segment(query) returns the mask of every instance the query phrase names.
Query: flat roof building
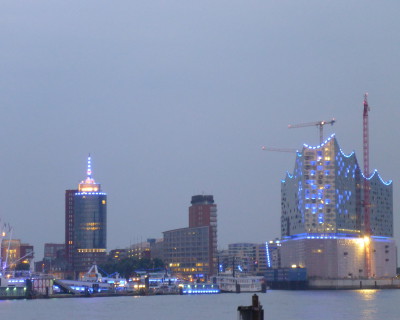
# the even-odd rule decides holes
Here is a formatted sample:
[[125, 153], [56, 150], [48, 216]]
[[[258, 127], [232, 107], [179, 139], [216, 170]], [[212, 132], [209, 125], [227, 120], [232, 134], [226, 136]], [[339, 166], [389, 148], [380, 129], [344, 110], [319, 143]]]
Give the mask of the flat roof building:
[[168, 265], [172, 272], [186, 278], [204, 278], [217, 274], [217, 208], [212, 195], [198, 195], [192, 197], [191, 204], [189, 208], [189, 227], [167, 231], [163, 232], [163, 258]]

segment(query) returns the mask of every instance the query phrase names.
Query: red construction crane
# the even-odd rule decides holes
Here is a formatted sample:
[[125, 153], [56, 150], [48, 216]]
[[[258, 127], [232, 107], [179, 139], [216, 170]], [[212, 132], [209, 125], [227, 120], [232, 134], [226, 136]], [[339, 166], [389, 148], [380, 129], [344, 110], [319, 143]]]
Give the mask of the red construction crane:
[[363, 106], [364, 106], [363, 113], [363, 141], [364, 171], [364, 175], [369, 178], [369, 138], [368, 117], [368, 113], [370, 110], [367, 99], [369, 93], [365, 93], [364, 97]]
[[333, 125], [336, 121], [335, 118], [331, 118], [333, 119], [329, 121], [321, 121], [306, 123], [297, 124], [291, 125], [289, 123], [288, 128], [297, 128], [311, 126], [315, 126], [319, 127], [320, 135], [320, 144], [324, 143], [323, 142], [323, 126], [329, 124]]
[[371, 253], [370, 238], [371, 234], [370, 219], [370, 181], [366, 178], [369, 178], [370, 174], [369, 167], [369, 136], [368, 113], [370, 110], [367, 99], [368, 95], [366, 92], [364, 96], [363, 107], [363, 141], [364, 181], [363, 185], [364, 189], [364, 231], [365, 253], [365, 273], [367, 278], [371, 278]]

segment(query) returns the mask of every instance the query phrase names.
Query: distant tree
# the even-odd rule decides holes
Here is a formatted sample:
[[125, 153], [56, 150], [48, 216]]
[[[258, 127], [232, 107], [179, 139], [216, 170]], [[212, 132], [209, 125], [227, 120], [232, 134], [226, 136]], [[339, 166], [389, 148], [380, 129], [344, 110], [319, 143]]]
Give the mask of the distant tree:
[[16, 271], [26, 270], [30, 270], [30, 264], [28, 263], [23, 263], [21, 262], [17, 264], [15, 268]]
[[136, 275], [136, 271], [139, 270], [148, 271], [152, 271], [156, 269], [163, 269], [164, 265], [163, 261], [159, 259], [149, 259], [145, 258], [141, 259], [133, 258], [126, 258], [118, 261], [112, 261], [110, 260], [104, 264], [98, 267], [103, 270], [109, 274], [114, 274], [112, 273], [118, 272], [122, 278], [123, 277], [127, 279], [131, 277]]

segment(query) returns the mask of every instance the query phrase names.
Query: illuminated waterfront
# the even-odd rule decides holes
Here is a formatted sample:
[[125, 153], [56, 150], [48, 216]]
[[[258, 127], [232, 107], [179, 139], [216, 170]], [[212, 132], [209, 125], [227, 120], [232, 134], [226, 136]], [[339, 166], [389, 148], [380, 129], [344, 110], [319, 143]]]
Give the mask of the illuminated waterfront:
[[[33, 319], [49, 320], [54, 319], [64, 320], [77, 319], [148, 319], [160, 320], [201, 319], [236, 320], [238, 305], [251, 305], [251, 294], [220, 294], [218, 295], [175, 296], [125, 297], [91, 298], [80, 298], [0, 301], [0, 316], [4, 319], [28, 320]], [[264, 294], [258, 294], [265, 313], [264, 320], [290, 320], [294, 319], [321, 320], [362, 320], [394, 320], [399, 318], [399, 308], [397, 304], [400, 299], [400, 290], [359, 290], [355, 291], [270, 291]]]

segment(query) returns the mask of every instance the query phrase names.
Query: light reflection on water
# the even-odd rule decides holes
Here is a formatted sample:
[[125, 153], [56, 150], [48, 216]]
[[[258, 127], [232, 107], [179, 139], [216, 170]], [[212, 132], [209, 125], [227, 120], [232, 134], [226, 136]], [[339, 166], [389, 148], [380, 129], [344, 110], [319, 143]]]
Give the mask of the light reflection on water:
[[[206, 319], [231, 320], [237, 320], [237, 307], [241, 305], [251, 305], [251, 294], [236, 294], [203, 295], [193, 296], [164, 296], [140, 297], [79, 298], [39, 300], [0, 301], [0, 319], [26, 320], [37, 319], [45, 320], [96, 319], [120, 319], [175, 320], [187, 319], [200, 320]], [[299, 291], [286, 291], [274, 290], [263, 294], [259, 294], [260, 301], [263, 306], [265, 314], [264, 320], [291, 320], [295, 319], [316, 320], [398, 320], [400, 296], [400, 290], [375, 290]]]
[[375, 289], [365, 289], [363, 290], [356, 290], [357, 293], [361, 295], [362, 298], [360, 299], [367, 301], [371, 300], [375, 300], [376, 298], [376, 296], [379, 290]]
[[361, 314], [364, 320], [372, 320], [377, 319], [377, 306], [375, 302], [376, 301], [377, 297], [379, 290], [373, 289], [366, 289], [362, 290], [358, 290], [356, 291], [360, 296], [361, 304], [364, 304], [362, 308], [361, 309]]

